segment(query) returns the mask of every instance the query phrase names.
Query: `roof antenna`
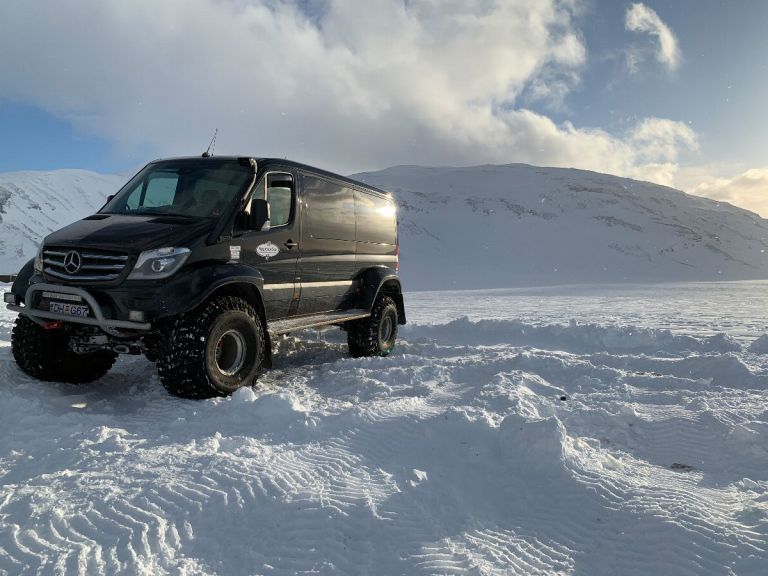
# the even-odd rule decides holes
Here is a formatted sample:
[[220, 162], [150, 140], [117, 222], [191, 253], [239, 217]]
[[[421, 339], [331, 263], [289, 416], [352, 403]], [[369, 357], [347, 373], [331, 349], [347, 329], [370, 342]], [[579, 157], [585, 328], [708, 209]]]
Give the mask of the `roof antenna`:
[[218, 131], [218, 128], [216, 128], [212, 139], [207, 149], [202, 155], [203, 158], [208, 158], [212, 156], [213, 149], [215, 148], [215, 143]]

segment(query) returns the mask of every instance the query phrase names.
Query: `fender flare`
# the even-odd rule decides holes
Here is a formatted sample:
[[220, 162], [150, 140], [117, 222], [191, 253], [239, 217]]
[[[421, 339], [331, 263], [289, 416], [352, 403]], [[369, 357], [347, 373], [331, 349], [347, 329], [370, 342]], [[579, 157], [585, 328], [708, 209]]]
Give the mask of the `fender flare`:
[[29, 288], [30, 279], [35, 275], [34, 266], [35, 259], [33, 258], [28, 261], [21, 269], [18, 273], [11, 287], [11, 292], [17, 296], [23, 302], [28, 286]]
[[163, 286], [158, 296], [163, 310], [163, 316], [174, 316], [194, 309], [207, 300], [215, 292], [227, 285], [238, 284], [249, 286], [254, 290], [254, 294], [262, 303], [259, 312], [263, 313], [263, 288], [264, 280], [259, 271], [254, 268], [245, 265], [218, 264], [212, 265], [200, 266], [184, 271]]
[[359, 287], [359, 294], [357, 307], [370, 311], [380, 294], [385, 293], [394, 299], [398, 309], [398, 323], [402, 325], [406, 323], [406, 317], [402, 292], [402, 286], [401, 281], [397, 273], [391, 268], [384, 266], [378, 266], [367, 269], [358, 277]]
[[193, 268], [164, 286], [158, 298], [164, 311], [163, 317], [172, 317], [195, 309], [212, 297], [215, 293], [224, 291], [230, 294], [241, 296], [254, 306], [258, 313], [264, 336], [265, 361], [264, 366], [269, 369], [272, 365], [272, 351], [271, 340], [267, 329], [266, 314], [263, 298], [263, 277], [257, 269], [245, 265], [220, 264]]

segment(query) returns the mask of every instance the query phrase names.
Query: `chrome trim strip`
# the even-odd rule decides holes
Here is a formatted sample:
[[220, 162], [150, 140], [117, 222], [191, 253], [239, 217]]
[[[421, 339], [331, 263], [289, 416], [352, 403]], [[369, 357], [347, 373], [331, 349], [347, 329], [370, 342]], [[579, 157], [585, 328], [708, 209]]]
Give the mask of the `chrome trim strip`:
[[88, 253], [81, 253], [82, 258], [88, 258], [108, 260], [124, 262], [128, 260], [128, 256], [122, 255], [121, 256], [109, 255], [94, 254]]
[[306, 282], [295, 283], [271, 284], [264, 284], [264, 290], [292, 289], [296, 286], [301, 288], [330, 287], [352, 286], [355, 282], [350, 280], [351, 281], [328, 281]]
[[80, 269], [87, 270], [103, 270], [108, 271], [110, 270], [115, 271], [119, 271], [125, 268], [125, 264], [82, 264]]
[[265, 284], [264, 287], [265, 290], [271, 290], [290, 289], [294, 289], [296, 285], [295, 283], [285, 283], [283, 284]]
[[74, 275], [64, 274], [55, 271], [49, 268], [45, 268], [44, 272], [49, 275], [66, 280], [75, 281], [108, 281], [115, 280], [120, 274], [102, 275], [84, 275], [78, 274]]
[[350, 280], [351, 281], [326, 281], [304, 282], [300, 283], [301, 287], [313, 288], [318, 287], [331, 287], [352, 286], [355, 282]]
[[[83, 258], [87, 258], [109, 260], [114, 261], [125, 262], [129, 259], [127, 255], [118, 255], [96, 254], [83, 252], [79, 252]], [[61, 257], [66, 256], [67, 252], [63, 252], [52, 250], [45, 249], [43, 252], [44, 256], [57, 256]], [[77, 248], [73, 250], [78, 251]]]

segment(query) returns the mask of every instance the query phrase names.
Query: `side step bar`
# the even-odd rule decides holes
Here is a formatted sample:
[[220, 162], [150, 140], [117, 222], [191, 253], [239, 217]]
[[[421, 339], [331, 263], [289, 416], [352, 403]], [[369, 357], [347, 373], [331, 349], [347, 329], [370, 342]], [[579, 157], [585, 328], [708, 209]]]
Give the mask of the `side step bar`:
[[349, 321], [369, 317], [371, 312], [363, 309], [351, 309], [339, 311], [300, 317], [293, 317], [285, 319], [268, 322], [267, 328], [270, 335], [279, 335], [298, 330], [327, 325], [338, 324]]

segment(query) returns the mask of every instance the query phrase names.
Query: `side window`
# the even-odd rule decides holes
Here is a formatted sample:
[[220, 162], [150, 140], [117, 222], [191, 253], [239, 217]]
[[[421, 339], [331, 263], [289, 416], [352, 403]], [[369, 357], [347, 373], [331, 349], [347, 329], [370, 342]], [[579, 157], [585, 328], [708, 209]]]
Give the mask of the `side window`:
[[267, 177], [266, 197], [269, 203], [270, 209], [270, 222], [272, 227], [287, 225], [291, 220], [294, 203], [294, 184], [292, 175], [285, 173], [269, 173]]
[[355, 241], [355, 208], [353, 190], [336, 183], [309, 176], [304, 176], [304, 190], [308, 203], [309, 234], [314, 238]]
[[286, 225], [292, 221], [295, 203], [295, 189], [293, 176], [289, 173], [271, 172], [259, 181], [254, 190], [252, 197], [241, 216], [241, 223], [242, 229], [255, 229], [253, 209], [253, 200], [259, 199], [268, 201], [270, 208], [270, 222], [271, 228]]

